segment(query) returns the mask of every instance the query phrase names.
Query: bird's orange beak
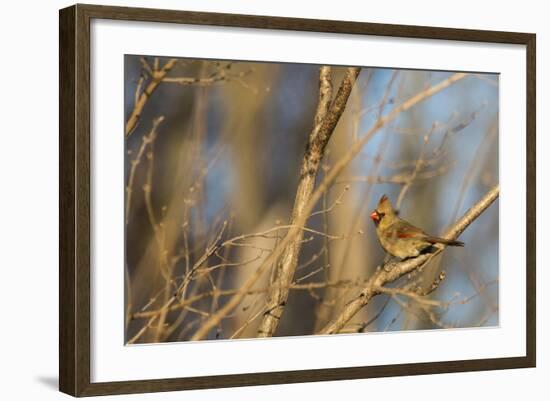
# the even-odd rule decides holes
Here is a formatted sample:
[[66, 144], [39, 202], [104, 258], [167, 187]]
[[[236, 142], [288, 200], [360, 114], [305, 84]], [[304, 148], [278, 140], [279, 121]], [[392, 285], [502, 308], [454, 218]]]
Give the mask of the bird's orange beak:
[[370, 214], [370, 218], [374, 221], [376, 222], [380, 220], [380, 216], [378, 212], [375, 210]]

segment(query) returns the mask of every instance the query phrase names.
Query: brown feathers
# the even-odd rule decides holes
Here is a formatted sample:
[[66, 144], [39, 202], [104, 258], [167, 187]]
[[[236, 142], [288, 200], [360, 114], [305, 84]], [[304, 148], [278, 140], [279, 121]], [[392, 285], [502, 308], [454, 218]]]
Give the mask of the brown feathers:
[[380, 199], [376, 208], [371, 212], [370, 216], [375, 225], [378, 238], [385, 251], [392, 255], [402, 259], [416, 256], [430, 249], [433, 245], [440, 244], [447, 246], [464, 246], [464, 243], [456, 240], [446, 239], [429, 235], [419, 228], [398, 217], [396, 212], [393, 207], [389, 198], [384, 194]]

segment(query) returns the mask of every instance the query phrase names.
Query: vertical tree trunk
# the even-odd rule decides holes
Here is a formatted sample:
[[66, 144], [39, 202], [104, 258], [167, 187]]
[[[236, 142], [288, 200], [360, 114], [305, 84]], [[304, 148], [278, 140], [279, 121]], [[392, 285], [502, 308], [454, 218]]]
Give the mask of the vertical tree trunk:
[[[332, 101], [331, 67], [323, 66], [320, 70], [320, 87], [319, 100], [315, 117], [314, 126], [310, 134], [300, 173], [300, 180], [298, 186], [292, 215], [290, 223], [292, 225], [303, 217], [305, 207], [310, 199], [313, 192], [318, 171], [326, 146], [344, 110], [354, 84], [360, 72], [360, 68], [348, 68], [336, 95]], [[276, 268], [272, 288], [268, 296], [267, 310], [264, 314], [258, 330], [258, 337], [269, 337], [273, 335], [277, 327], [285, 306], [289, 291], [289, 287], [292, 282], [296, 268], [302, 244], [303, 233], [301, 229], [292, 242], [288, 244], [283, 253]]]

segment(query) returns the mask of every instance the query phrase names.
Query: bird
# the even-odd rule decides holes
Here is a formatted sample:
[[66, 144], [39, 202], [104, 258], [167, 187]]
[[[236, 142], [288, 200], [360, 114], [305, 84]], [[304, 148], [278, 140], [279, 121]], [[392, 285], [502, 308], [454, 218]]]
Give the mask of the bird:
[[389, 198], [384, 194], [380, 199], [376, 208], [371, 212], [370, 217], [373, 221], [376, 228], [377, 236], [382, 247], [387, 253], [402, 260], [415, 257], [432, 250], [434, 245], [439, 244], [447, 246], [456, 246], [463, 247], [464, 243], [460, 241], [447, 239], [433, 236], [426, 233], [421, 229], [398, 217], [397, 211], [393, 207]]

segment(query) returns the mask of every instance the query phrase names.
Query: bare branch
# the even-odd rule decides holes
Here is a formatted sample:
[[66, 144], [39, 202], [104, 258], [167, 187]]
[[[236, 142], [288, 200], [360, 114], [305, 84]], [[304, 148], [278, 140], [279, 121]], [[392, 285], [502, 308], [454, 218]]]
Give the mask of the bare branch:
[[136, 156], [131, 162], [130, 175], [129, 173], [128, 184], [126, 188], [126, 202], [125, 219], [127, 225], [129, 221], [130, 210], [133, 191], [133, 187], [136, 173], [138, 165], [140, 164], [147, 148], [153, 143], [156, 138], [157, 134], [158, 126], [163, 122], [164, 118], [163, 116], [159, 116], [159, 117], [153, 120], [153, 125], [150, 132], [142, 138], [142, 143]]
[[135, 129], [139, 120], [143, 109], [147, 101], [152, 94], [169, 71], [173, 68], [177, 61], [177, 59], [170, 59], [162, 68], [151, 71], [151, 80], [139, 97], [135, 96], [139, 99], [135, 102], [135, 106], [126, 123], [125, 132], [127, 138]]
[[[130, 319], [152, 318], [166, 311], [169, 312], [184, 308], [197, 302], [212, 297], [219, 297], [233, 295], [243, 292], [241, 288], [234, 289], [215, 289], [191, 296], [174, 303], [165, 306], [155, 310], [145, 310], [152, 304], [154, 300], [152, 300], [144, 307], [130, 315]], [[339, 288], [360, 288], [364, 286], [365, 280], [360, 281], [346, 280], [312, 282], [301, 284], [297, 280], [287, 287], [291, 290], [307, 291], [332, 287]], [[246, 290], [245, 295], [251, 295], [265, 293], [271, 290], [271, 286], [263, 288]]]
[[233, 80], [237, 81], [242, 84], [244, 83], [241, 79], [251, 73], [251, 70], [243, 71], [239, 73], [235, 74], [227, 74], [227, 68], [220, 68], [215, 72], [210, 75], [210, 76], [198, 78], [199, 77], [166, 77], [161, 81], [167, 83], [173, 83], [185, 86], [185, 85], [202, 86], [208, 86], [223, 81], [229, 81]]
[[[344, 110], [351, 91], [360, 72], [360, 68], [348, 68], [345, 76], [333, 101], [332, 100], [331, 68], [325, 66], [320, 68], [319, 84], [319, 99], [313, 127], [302, 163], [300, 179], [298, 186], [291, 220], [292, 224], [303, 216], [305, 208], [314, 190], [318, 170], [327, 144]], [[258, 332], [258, 337], [269, 337], [273, 335], [283, 312], [289, 292], [287, 286], [292, 281], [297, 265], [302, 243], [302, 232], [301, 230], [287, 246], [276, 268], [274, 279], [276, 284], [270, 292], [266, 310], [259, 327]]]

